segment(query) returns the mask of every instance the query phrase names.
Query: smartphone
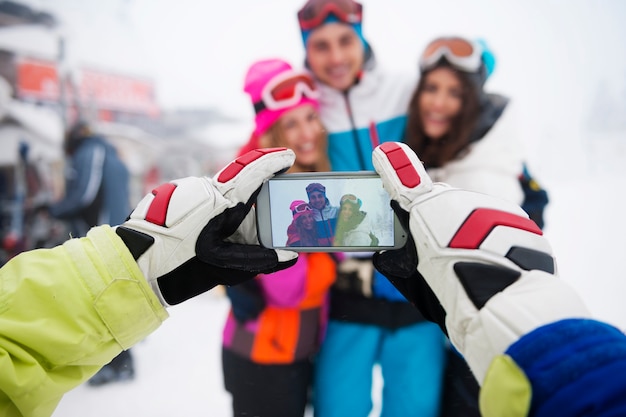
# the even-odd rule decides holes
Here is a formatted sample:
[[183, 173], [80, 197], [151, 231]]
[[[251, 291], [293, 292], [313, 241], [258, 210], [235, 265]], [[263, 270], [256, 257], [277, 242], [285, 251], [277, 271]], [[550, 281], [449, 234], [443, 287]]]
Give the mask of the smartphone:
[[303, 252], [364, 252], [386, 250], [400, 248], [406, 243], [407, 234], [391, 207], [389, 194], [383, 189], [382, 181], [376, 172], [370, 171], [353, 172], [298, 173], [277, 175], [264, 183], [258, 196], [256, 205], [257, 227], [260, 244], [265, 247]]

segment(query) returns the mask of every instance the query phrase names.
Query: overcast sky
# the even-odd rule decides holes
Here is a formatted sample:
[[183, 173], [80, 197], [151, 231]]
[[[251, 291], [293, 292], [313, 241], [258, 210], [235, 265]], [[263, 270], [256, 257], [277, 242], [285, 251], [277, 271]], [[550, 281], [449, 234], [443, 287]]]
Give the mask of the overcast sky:
[[[237, 112], [243, 103], [248, 104], [240, 88], [247, 67], [253, 60], [270, 56], [282, 56], [298, 64], [302, 62], [303, 48], [295, 15], [303, 0], [255, 0], [217, 1], [183, 0], [28, 0], [31, 4], [54, 11], [68, 24], [69, 47], [82, 59], [151, 75], [158, 83], [159, 100], [166, 106], [219, 105]], [[521, 100], [532, 94], [552, 100], [559, 98], [576, 110], [574, 97], [593, 89], [600, 78], [620, 79], [622, 89], [625, 77], [626, 2], [619, 0], [441, 0], [433, 3], [409, 0], [364, 0], [364, 34], [373, 46], [380, 63], [386, 68], [415, 72], [418, 53], [433, 36], [454, 33], [486, 39], [498, 57], [497, 70], [488, 86], [520, 95]]]
[[[600, 85], [604, 82], [605, 90], [626, 104], [626, 5], [623, 0], [440, 0], [433, 2], [406, 0], [364, 0], [364, 35], [372, 45], [380, 65], [391, 70], [412, 72], [417, 70], [417, 57], [429, 40], [443, 34], [457, 34], [486, 40], [497, 57], [496, 71], [487, 83], [487, 90], [508, 94], [518, 106], [521, 119], [520, 133], [525, 139], [529, 154], [560, 153], [567, 146], [575, 158], [584, 159], [583, 150], [590, 109]], [[257, 58], [284, 57], [297, 66], [303, 62], [303, 47], [296, 16], [304, 0], [239, 0], [235, 1], [159, 0], [26, 0], [33, 6], [53, 11], [63, 20], [68, 52], [68, 60], [148, 76], [156, 82], [158, 102], [165, 108], [214, 107], [251, 125], [253, 112], [247, 97], [241, 89], [247, 67]]]

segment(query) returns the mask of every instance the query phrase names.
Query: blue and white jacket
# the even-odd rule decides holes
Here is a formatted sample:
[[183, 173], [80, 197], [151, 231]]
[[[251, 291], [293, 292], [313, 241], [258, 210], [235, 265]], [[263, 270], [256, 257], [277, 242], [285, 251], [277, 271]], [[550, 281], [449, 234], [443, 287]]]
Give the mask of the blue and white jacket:
[[130, 180], [130, 173], [114, 147], [99, 136], [92, 136], [84, 139], [72, 156], [66, 171], [65, 197], [50, 207], [51, 213], [54, 217], [71, 221], [73, 236], [77, 237], [84, 236], [89, 228], [100, 224], [118, 225], [125, 221], [130, 212], [129, 192]]
[[319, 86], [321, 95], [320, 102], [320, 110], [321, 118], [329, 134], [328, 141], [328, 149], [331, 166], [334, 171], [350, 171], [373, 170], [371, 155], [374, 147], [381, 143], [391, 141], [403, 141], [406, 127], [408, 105], [417, 81], [414, 77], [383, 72], [375, 68], [363, 72], [358, 82], [346, 92], [342, 92], [323, 84]]
[[322, 210], [313, 209], [313, 216], [315, 221], [318, 240], [318, 244], [321, 246], [333, 246], [333, 239], [336, 227], [338, 212], [339, 214], [339, 207], [331, 206], [327, 198], [327, 202]]
[[[409, 101], [418, 81], [415, 75], [386, 72], [376, 67], [373, 57], [370, 57], [357, 83], [345, 92], [340, 91], [320, 83], [320, 115], [328, 134], [328, 150], [332, 171], [374, 171], [371, 157], [373, 149], [380, 143], [391, 141], [404, 141]], [[350, 302], [343, 302], [338, 291], [334, 291], [331, 309], [331, 316], [341, 317], [349, 321], [356, 321], [383, 325], [389, 327], [397, 327], [417, 321], [415, 310], [385, 277], [374, 270], [372, 289], [373, 298], [368, 299], [380, 306], [383, 300], [395, 302], [396, 307], [413, 309], [413, 311], [400, 314], [382, 313], [375, 308], [365, 299], [353, 299], [358, 296], [352, 293]], [[400, 322], [388, 318], [401, 316], [407, 320]], [[357, 311], [345, 312], [346, 305]]]

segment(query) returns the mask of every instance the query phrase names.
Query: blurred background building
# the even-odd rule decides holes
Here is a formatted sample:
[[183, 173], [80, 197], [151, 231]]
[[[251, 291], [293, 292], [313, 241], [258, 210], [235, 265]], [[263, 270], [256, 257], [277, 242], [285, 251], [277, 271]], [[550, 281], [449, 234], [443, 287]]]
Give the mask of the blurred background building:
[[[3, 244], [0, 253], [0, 262], [22, 250], [40, 246], [48, 246], [63, 240], [66, 236], [54, 236], [52, 222], [37, 217], [38, 208], [58, 198], [64, 191], [64, 156], [62, 147], [65, 130], [80, 118], [91, 123], [94, 131], [101, 134], [115, 146], [131, 171], [131, 204], [135, 205], [154, 185], [170, 179], [191, 175], [210, 175], [217, 171], [232, 158], [247, 132], [238, 120], [227, 117], [210, 108], [163, 110], [158, 100], [157, 88], [149, 69], [141, 71], [130, 70], [120, 61], [95, 62], [81, 55], [81, 50], [73, 50], [67, 34], [72, 32], [63, 19], [49, 11], [38, 9], [26, 2], [0, 1], [0, 234]], [[44, 241], [34, 235], [49, 236]], [[100, 45], [94, 44], [87, 48], [98, 49]], [[211, 140], [218, 134], [221, 141]]]

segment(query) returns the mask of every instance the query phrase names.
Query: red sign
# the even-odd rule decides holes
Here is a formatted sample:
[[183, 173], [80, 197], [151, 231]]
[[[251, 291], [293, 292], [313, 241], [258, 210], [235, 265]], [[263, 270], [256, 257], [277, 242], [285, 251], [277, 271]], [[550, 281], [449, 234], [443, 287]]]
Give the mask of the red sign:
[[118, 75], [90, 69], [81, 69], [78, 85], [78, 91], [82, 104], [89, 106], [92, 102], [97, 108], [116, 111], [133, 112], [154, 115], [158, 113], [158, 107], [156, 103], [153, 83], [151, 81], [137, 77], [133, 77]]
[[[144, 115], [155, 116], [159, 115], [159, 108], [155, 99], [155, 89], [152, 81], [141, 77], [116, 74], [94, 69], [79, 69], [77, 78], [66, 80], [65, 89], [65, 99], [68, 106], [79, 106], [96, 109], [103, 114], [109, 113], [109, 119], [114, 112], [140, 114]], [[20, 57], [17, 61], [17, 71], [16, 90], [18, 98], [26, 100], [42, 101], [59, 103], [61, 99], [59, 73], [55, 62], [27, 57]]]
[[17, 61], [17, 97], [24, 99], [29, 99], [51, 101], [58, 101], [60, 96], [59, 81], [56, 66], [54, 62], [30, 58], [22, 58]]

